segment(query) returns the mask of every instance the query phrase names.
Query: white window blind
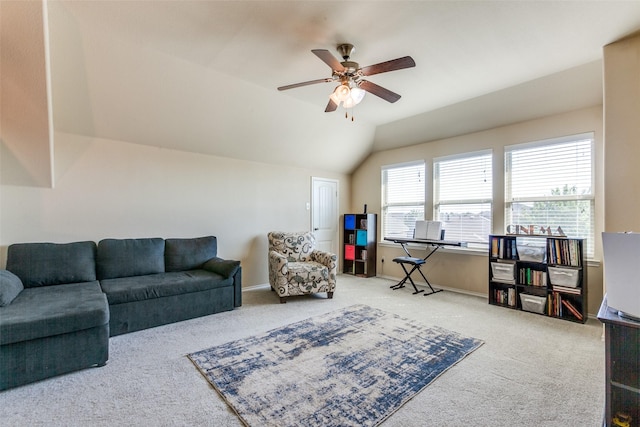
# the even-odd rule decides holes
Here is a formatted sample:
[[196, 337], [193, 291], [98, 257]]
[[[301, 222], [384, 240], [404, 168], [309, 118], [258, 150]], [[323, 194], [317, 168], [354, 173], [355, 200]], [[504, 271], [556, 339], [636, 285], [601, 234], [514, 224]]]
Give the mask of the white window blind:
[[594, 138], [592, 133], [588, 133], [550, 140], [505, 147], [505, 225], [533, 225], [539, 227], [551, 227], [553, 232], [557, 232], [559, 226], [568, 237], [587, 239], [587, 257], [594, 257], [594, 208], [593, 163]]
[[444, 157], [434, 159], [434, 219], [444, 222], [445, 240], [452, 240], [486, 244], [492, 227], [492, 153], [491, 150]]
[[399, 165], [383, 166], [382, 171], [382, 237], [401, 237], [412, 238], [416, 220], [424, 220], [424, 211], [426, 184], [425, 179], [425, 163], [421, 161]]

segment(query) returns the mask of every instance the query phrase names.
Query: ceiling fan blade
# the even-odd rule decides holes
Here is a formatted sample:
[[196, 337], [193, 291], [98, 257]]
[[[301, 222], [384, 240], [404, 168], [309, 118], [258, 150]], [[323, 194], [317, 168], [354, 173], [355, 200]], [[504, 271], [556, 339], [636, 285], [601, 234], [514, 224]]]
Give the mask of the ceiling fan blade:
[[332, 112], [336, 110], [338, 106], [332, 99], [330, 99], [326, 107], [325, 112]]
[[304, 86], [320, 83], [330, 82], [334, 80], [331, 78], [322, 78], [324, 79], [320, 79], [309, 81], [283, 86], [276, 88], [280, 91], [291, 89]]
[[359, 87], [370, 93], [379, 97], [391, 103], [398, 101], [402, 96], [389, 90], [376, 84], [366, 80], [363, 80], [359, 82]]
[[361, 71], [364, 76], [368, 76], [397, 70], [402, 69], [414, 67], [416, 65], [414, 60], [409, 56], [404, 57], [400, 58], [376, 64], [368, 66], [362, 68]]
[[312, 52], [313, 53], [335, 71], [341, 72], [344, 71], [344, 67], [337, 58], [326, 49], [313, 49]]

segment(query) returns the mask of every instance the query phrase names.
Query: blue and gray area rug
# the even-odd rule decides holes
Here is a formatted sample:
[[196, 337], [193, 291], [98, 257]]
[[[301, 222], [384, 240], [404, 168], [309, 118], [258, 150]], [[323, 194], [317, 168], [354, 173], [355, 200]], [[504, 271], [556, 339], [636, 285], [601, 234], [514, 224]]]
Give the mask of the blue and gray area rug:
[[245, 339], [235, 341], [187, 355], [247, 426], [376, 426], [392, 414], [445, 371], [483, 344], [481, 340], [466, 337], [439, 327], [431, 327], [364, 305], [355, 305], [311, 318]]

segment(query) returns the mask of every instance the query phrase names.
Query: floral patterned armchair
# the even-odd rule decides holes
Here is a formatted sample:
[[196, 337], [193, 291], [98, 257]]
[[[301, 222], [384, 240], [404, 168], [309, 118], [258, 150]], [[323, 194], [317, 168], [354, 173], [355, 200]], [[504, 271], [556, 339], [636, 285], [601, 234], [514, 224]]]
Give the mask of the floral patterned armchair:
[[285, 232], [269, 232], [268, 236], [269, 246], [269, 281], [271, 288], [278, 294], [281, 303], [286, 303], [286, 297], [314, 293], [327, 292], [327, 297], [331, 300], [336, 285], [337, 263], [337, 255], [314, 249], [315, 243], [315, 236], [310, 232], [289, 233]]

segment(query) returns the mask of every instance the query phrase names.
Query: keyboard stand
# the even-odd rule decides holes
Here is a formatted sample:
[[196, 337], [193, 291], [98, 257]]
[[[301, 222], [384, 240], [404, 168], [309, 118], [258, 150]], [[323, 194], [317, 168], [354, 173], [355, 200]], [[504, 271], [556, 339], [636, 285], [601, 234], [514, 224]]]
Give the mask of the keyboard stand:
[[[432, 250], [423, 258], [412, 257], [406, 246], [407, 242], [397, 242], [400, 243], [407, 256], [397, 257], [392, 260], [399, 264], [405, 273], [405, 277], [397, 284], [391, 286], [391, 289], [396, 290], [404, 287], [407, 280], [411, 283], [414, 289], [413, 295], [424, 292], [424, 290], [419, 290], [413, 280], [411, 275], [417, 270], [428, 286], [431, 291], [422, 296], [427, 296], [442, 291], [442, 289], [435, 290], [421, 270], [422, 265], [426, 264], [426, 260], [438, 250], [440, 246], [434, 246]], [[407, 269], [406, 265], [411, 266], [411, 271]]]

